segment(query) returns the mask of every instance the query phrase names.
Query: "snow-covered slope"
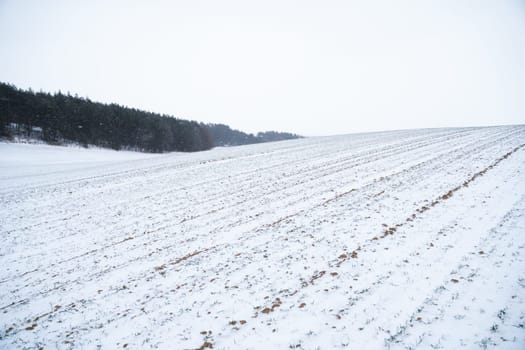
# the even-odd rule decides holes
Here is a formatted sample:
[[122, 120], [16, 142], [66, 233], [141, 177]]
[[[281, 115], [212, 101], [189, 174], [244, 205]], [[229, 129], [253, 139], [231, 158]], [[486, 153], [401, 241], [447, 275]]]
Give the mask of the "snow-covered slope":
[[[30, 152], [11, 157], [12, 146], [0, 145], [0, 235], [0, 349], [67, 348], [187, 349], [192, 348], [295, 349], [460, 348], [495, 347], [525, 349], [525, 126], [401, 131], [306, 139], [213, 150], [194, 154], [170, 154], [140, 158], [105, 156], [72, 160], [68, 153], [52, 157], [53, 167]], [[46, 146], [32, 146], [36, 153]]]

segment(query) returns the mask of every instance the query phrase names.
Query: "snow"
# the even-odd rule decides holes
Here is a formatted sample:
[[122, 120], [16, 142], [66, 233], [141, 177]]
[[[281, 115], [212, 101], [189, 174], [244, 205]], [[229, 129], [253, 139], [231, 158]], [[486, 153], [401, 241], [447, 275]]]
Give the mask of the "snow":
[[0, 348], [18, 349], [123, 348], [195, 349], [210, 346], [217, 349], [268, 349], [272, 348], [325, 349], [497, 348], [520, 349], [525, 348], [525, 126], [478, 128], [411, 130], [304, 139], [213, 150], [190, 154], [175, 153], [159, 155], [37, 145], [0, 144], [0, 235], [0, 264]]
[[[35, 178], [43, 178], [48, 177], [52, 182], [56, 181], [57, 177], [64, 173], [69, 177], [73, 171], [84, 175], [91, 170], [97, 169], [101, 166], [108, 166], [116, 162], [121, 163], [126, 161], [158, 157], [158, 154], [151, 154], [127, 151], [118, 151], [93, 147], [89, 148], [74, 146], [54, 146], [42, 144], [0, 142], [0, 188], [8, 187], [12, 185], [30, 184], [34, 182]], [[21, 178], [31, 177], [29, 181]]]

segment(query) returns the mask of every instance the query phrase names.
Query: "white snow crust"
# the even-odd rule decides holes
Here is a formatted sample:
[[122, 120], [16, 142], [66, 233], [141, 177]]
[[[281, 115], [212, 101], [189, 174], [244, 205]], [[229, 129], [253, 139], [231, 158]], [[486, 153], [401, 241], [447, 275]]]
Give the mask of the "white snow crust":
[[394, 131], [297, 140], [227, 148], [189, 154], [176, 153], [159, 155], [38, 145], [0, 144], [0, 349], [8, 349], [306, 349], [430, 349], [525, 348], [525, 126]]

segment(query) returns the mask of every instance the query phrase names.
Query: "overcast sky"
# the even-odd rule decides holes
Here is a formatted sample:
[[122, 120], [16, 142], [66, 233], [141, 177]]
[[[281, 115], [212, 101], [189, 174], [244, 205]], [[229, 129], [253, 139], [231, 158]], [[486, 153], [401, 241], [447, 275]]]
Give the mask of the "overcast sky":
[[248, 1], [48, 1], [0, 0], [0, 81], [35, 90], [71, 92], [99, 101], [116, 103], [193, 120], [226, 124], [245, 131], [275, 130], [296, 132], [305, 135], [328, 135], [363, 131], [428, 127], [508, 124], [525, 123], [525, 1], [512, 0], [360, 1], [286, 1], [282, 0]]

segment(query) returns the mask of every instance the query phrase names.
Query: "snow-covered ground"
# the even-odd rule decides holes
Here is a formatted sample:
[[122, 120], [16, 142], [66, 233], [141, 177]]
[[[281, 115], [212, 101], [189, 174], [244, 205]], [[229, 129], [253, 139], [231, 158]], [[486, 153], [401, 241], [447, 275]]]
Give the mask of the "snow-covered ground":
[[88, 149], [76, 146], [52, 146], [44, 144], [12, 143], [0, 142], [0, 188], [9, 187], [13, 185], [25, 185], [26, 181], [30, 184], [34, 184], [36, 177], [42, 179], [48, 178], [52, 184], [59, 176], [71, 177], [71, 173], [76, 171], [82, 177], [87, 173], [102, 166], [108, 167], [115, 163], [120, 163], [124, 161], [151, 158], [159, 155], [127, 151], [117, 151], [99, 148]]
[[484, 348], [525, 349], [525, 126], [504, 127], [399, 131], [306, 139], [212, 150], [193, 154], [149, 155], [96, 150], [66, 149], [40, 145], [0, 144], [0, 349], [85, 349], [150, 348], [171, 349], [277, 349]]

